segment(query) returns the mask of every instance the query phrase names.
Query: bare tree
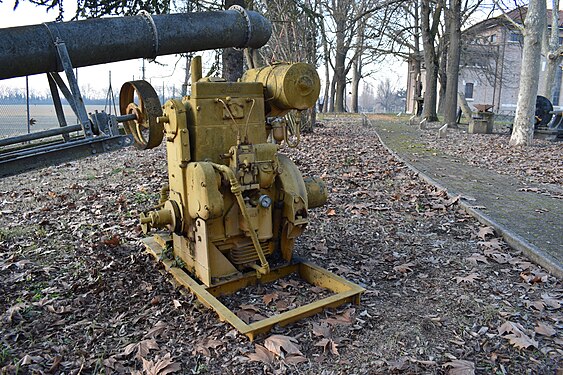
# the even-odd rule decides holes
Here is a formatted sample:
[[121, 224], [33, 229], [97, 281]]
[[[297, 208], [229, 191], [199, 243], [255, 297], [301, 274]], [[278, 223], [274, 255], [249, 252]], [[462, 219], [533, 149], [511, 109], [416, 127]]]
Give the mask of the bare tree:
[[457, 107], [457, 98], [458, 84], [459, 68], [461, 49], [461, 0], [449, 0], [449, 8], [446, 10], [447, 22], [449, 26], [449, 40], [447, 64], [447, 80], [445, 92], [445, 104], [444, 108], [445, 122], [448, 126], [456, 127]]
[[512, 146], [521, 146], [530, 145], [533, 139], [535, 105], [539, 79], [541, 55], [542, 34], [545, 28], [546, 10], [546, 4], [545, 0], [530, 0], [528, 9], [524, 23], [524, 27], [518, 24], [514, 23], [515, 26], [522, 29], [524, 37], [524, 44], [522, 56], [519, 91], [513, 129], [509, 144]]
[[437, 121], [437, 87], [438, 65], [438, 57], [435, 45], [438, 33], [440, 20], [443, 6], [441, 1], [434, 5], [430, 0], [422, 0], [421, 5], [421, 18], [422, 34], [424, 54], [424, 61], [426, 69], [426, 73], [424, 89], [424, 110], [423, 117], [430, 121]]
[[561, 63], [562, 59], [563, 48], [560, 44], [559, 37], [559, 0], [552, 0], [551, 23], [551, 30], [549, 34], [546, 29], [543, 46], [544, 44], [544, 54], [546, 57], [546, 72], [544, 78], [544, 82], [542, 95], [553, 101], [556, 87], [556, 79], [555, 81], [556, 71]]
[[392, 85], [391, 81], [388, 77], [383, 80], [377, 85], [377, 89], [375, 101], [377, 105], [382, 112], [387, 113], [391, 112], [398, 108], [402, 105], [398, 90]]
[[[250, 68], [260, 65], [257, 60], [262, 60], [266, 62], [284, 61], [289, 62], [306, 62], [317, 66], [319, 58], [318, 49], [319, 34], [322, 34], [321, 19], [319, 13], [320, 0], [305, 0], [297, 1], [269, 0], [271, 1], [255, 2], [255, 6], [271, 20], [273, 29], [272, 36], [268, 44], [268, 48], [261, 48], [259, 59], [254, 51], [246, 55]], [[316, 118], [316, 108], [313, 108], [301, 116], [301, 130], [305, 132], [312, 131]]]

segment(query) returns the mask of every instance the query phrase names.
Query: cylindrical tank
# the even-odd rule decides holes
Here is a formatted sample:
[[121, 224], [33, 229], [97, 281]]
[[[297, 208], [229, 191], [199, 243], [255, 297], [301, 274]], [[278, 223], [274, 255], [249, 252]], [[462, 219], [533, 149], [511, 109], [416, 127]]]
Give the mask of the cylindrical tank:
[[266, 89], [265, 97], [267, 108], [267, 112], [269, 116], [280, 116], [292, 109], [302, 110], [310, 108], [316, 104], [320, 91], [320, 80], [317, 72], [313, 65], [304, 63], [279, 63], [265, 67], [249, 70], [244, 73], [242, 79], [243, 82], [262, 82]]
[[80, 67], [139, 58], [152, 58], [163, 55], [230, 47], [244, 47], [259, 48], [269, 40], [271, 33], [271, 23], [257, 12], [232, 9], [226, 11], [156, 15], [140, 15], [129, 17], [106, 18], [16, 27], [0, 29], [0, 79], [15, 77], [62, 70], [58, 61], [56, 41], [64, 42], [74, 67]]
[[321, 178], [317, 177], [305, 177], [304, 180], [308, 198], [308, 208], [314, 208], [323, 206], [326, 202], [328, 198], [328, 193], [327, 188], [325, 182]]

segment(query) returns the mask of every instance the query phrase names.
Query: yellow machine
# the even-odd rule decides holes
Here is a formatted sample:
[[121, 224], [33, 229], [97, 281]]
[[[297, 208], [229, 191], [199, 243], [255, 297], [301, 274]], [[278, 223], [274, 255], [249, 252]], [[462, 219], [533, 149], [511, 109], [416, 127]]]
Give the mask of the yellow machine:
[[[278, 152], [281, 142], [287, 138], [288, 127], [285, 115], [292, 110], [303, 110], [315, 105], [320, 89], [319, 78], [314, 68], [306, 63], [278, 64], [247, 71], [240, 82], [227, 82], [223, 79], [202, 77], [200, 56], [192, 62], [192, 91], [190, 96], [166, 101], [160, 112], [156, 104], [158, 100], [152, 88], [144, 80], [124, 84], [120, 97], [122, 114], [136, 114], [138, 119], [125, 124], [141, 148], [150, 148], [159, 144], [164, 136], [167, 149], [169, 183], [163, 188], [159, 205], [154, 209], [141, 215], [141, 223], [145, 234], [153, 228], [161, 230], [155, 236], [144, 239], [147, 249], [161, 261], [180, 283], [194, 292], [197, 297], [252, 340], [257, 333], [267, 332], [274, 324], [286, 324], [329, 307], [348, 302], [358, 303], [363, 289], [316, 266], [293, 259], [294, 241], [304, 230], [308, 222], [308, 209], [323, 205], [327, 198], [326, 186], [319, 178], [304, 178], [291, 160]], [[308, 282], [331, 290], [334, 294], [324, 299], [251, 324], [245, 324], [216, 298], [259, 282], [266, 283], [296, 272]]]

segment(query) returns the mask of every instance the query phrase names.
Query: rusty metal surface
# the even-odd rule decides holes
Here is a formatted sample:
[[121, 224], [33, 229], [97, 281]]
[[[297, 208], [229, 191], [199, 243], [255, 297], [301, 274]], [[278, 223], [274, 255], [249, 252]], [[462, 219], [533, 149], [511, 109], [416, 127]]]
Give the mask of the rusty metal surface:
[[84, 20], [61, 23], [51, 23], [0, 29], [0, 79], [15, 77], [62, 70], [57, 56], [56, 41], [64, 42], [74, 67], [80, 67], [139, 58], [152, 58], [163, 55], [230, 47], [246, 47], [259, 48], [269, 40], [271, 32], [271, 23], [257, 12], [247, 11], [247, 18], [237, 10], [159, 15], [144, 15]]
[[[142, 80], [126, 82], [122, 85], [119, 97], [121, 114], [124, 115], [136, 114], [136, 119], [124, 122], [124, 127], [127, 134], [132, 134], [135, 140], [135, 146], [140, 149], [150, 149], [156, 147], [162, 142], [163, 136], [163, 124], [158, 122], [157, 118], [162, 115], [162, 110], [159, 98], [153, 87], [147, 82]], [[135, 104], [135, 98], [138, 98]]]

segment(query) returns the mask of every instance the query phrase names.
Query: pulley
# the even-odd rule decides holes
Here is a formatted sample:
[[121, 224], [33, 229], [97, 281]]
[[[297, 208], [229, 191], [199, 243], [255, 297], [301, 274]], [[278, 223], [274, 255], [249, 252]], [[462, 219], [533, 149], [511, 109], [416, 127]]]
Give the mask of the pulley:
[[147, 82], [143, 80], [125, 82], [121, 88], [119, 97], [120, 103], [120, 110], [122, 115], [136, 114], [136, 119], [124, 122], [124, 128], [127, 134], [132, 134], [134, 138], [136, 147], [140, 149], [150, 149], [156, 147], [162, 142], [163, 136], [163, 123], [158, 123], [157, 118], [163, 115], [160, 101], [157, 94], [152, 86]]

